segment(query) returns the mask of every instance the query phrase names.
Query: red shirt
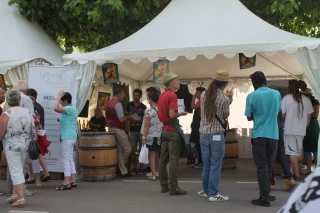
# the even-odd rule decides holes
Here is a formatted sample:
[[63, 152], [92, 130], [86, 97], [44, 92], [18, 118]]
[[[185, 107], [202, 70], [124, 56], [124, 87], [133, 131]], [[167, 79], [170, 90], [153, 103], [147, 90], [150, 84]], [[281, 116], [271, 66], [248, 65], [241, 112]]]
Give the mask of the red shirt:
[[177, 95], [173, 92], [167, 89], [165, 89], [165, 91], [160, 95], [158, 103], [158, 117], [161, 122], [164, 123], [164, 130], [168, 130], [170, 131], [177, 130], [173, 126], [165, 124], [171, 122], [173, 119], [170, 118], [169, 113], [170, 110], [178, 110], [178, 100]]

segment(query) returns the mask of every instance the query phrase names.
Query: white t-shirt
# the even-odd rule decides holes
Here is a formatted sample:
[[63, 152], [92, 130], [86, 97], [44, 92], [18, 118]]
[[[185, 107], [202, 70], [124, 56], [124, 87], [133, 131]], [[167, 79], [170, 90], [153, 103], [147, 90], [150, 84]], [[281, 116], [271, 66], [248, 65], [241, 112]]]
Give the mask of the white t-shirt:
[[282, 103], [282, 113], [286, 113], [284, 128], [284, 134], [286, 135], [290, 135], [305, 136], [306, 132], [307, 119], [309, 114], [313, 113], [313, 108], [310, 100], [306, 96], [302, 95], [302, 105], [301, 103], [299, 104], [294, 100], [292, 95], [288, 94], [283, 98]]

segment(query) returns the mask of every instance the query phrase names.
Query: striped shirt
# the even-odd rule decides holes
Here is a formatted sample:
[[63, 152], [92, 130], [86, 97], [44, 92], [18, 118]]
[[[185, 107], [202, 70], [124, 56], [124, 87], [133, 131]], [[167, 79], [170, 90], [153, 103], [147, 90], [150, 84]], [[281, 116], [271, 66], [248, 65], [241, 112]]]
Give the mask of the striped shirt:
[[[205, 115], [204, 113], [205, 93], [207, 92], [203, 91], [201, 95], [200, 100], [201, 115], [200, 130], [199, 128], [200, 133], [205, 134], [214, 134], [219, 133], [225, 131], [224, 129], [214, 115], [213, 122], [214, 123], [208, 123]], [[223, 123], [224, 121], [223, 114], [225, 113], [229, 113], [229, 106], [231, 102], [229, 98], [223, 94], [223, 92], [219, 89], [217, 90], [216, 107], [216, 114], [220, 119]]]

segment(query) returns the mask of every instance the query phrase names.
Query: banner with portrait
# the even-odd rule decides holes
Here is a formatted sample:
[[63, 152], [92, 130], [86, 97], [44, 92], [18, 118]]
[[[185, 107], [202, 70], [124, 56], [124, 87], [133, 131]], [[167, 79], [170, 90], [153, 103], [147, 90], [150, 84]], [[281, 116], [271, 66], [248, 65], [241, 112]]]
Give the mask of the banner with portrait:
[[169, 73], [169, 61], [167, 60], [158, 60], [158, 61], [153, 63], [153, 70], [154, 68], [153, 75], [153, 82], [158, 83], [163, 83], [164, 76], [168, 73]]
[[118, 65], [114, 63], [106, 63], [102, 65], [102, 71], [104, 82], [104, 84], [111, 84], [119, 82], [119, 76], [118, 69]]
[[243, 53], [239, 53], [239, 57], [240, 69], [247, 69], [255, 66], [256, 64], [256, 55], [255, 55], [252, 57], [246, 57]]
[[110, 93], [100, 92], [98, 93], [97, 108], [99, 108], [103, 111], [105, 111], [105, 107], [110, 99], [111, 94]]
[[6, 86], [5, 82], [4, 75], [0, 74], [0, 87], [4, 89], [6, 92]]

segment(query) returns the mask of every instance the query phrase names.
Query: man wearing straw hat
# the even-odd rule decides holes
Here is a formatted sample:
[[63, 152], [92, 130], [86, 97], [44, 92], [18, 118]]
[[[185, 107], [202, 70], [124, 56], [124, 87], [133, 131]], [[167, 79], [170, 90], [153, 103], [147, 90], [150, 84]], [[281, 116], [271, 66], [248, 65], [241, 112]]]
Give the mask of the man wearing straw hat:
[[230, 115], [229, 106], [232, 101], [233, 92], [229, 89], [225, 95], [223, 92], [230, 79], [228, 70], [224, 69], [218, 69], [212, 81], [206, 91], [202, 92], [200, 99], [200, 110], [201, 114], [200, 129], [200, 144], [202, 152], [202, 163], [203, 161], [202, 179], [203, 191], [198, 191], [198, 196], [206, 198], [211, 202], [229, 201], [229, 197], [220, 194], [218, 189], [221, 173], [221, 167], [225, 152], [225, 141], [224, 134], [226, 130], [226, 120]]
[[[178, 186], [177, 174], [179, 159], [180, 156], [185, 156], [188, 152], [182, 131], [177, 118], [181, 116], [188, 114], [185, 112], [178, 113], [178, 102], [177, 95], [174, 93], [180, 88], [180, 82], [178, 76], [171, 72], [166, 74], [163, 83], [166, 87], [165, 91], [161, 94], [158, 103], [158, 114], [159, 120], [165, 125], [162, 132], [161, 153], [159, 163], [159, 172], [161, 188], [161, 192], [165, 193], [170, 191], [170, 195], [184, 195], [188, 192], [181, 190]], [[168, 174], [166, 167], [169, 162], [169, 179]]]

